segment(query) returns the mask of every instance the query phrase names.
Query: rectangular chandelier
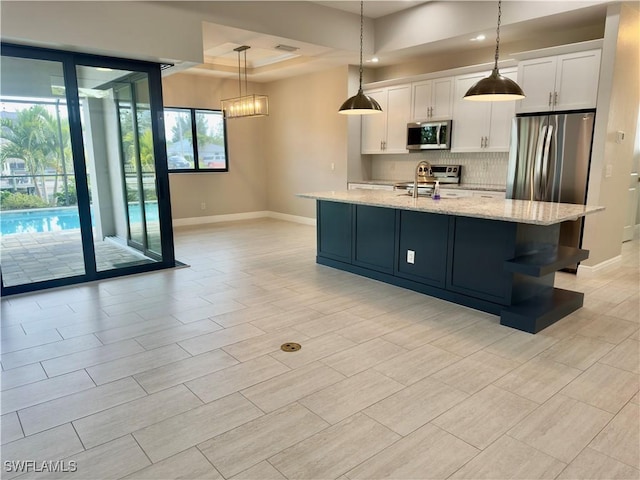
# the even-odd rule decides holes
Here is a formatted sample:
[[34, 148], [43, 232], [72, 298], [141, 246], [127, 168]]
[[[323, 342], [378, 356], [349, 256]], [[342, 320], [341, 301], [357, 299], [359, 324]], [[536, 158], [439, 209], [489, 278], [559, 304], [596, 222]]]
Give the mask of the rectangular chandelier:
[[[238, 60], [238, 74], [239, 96], [234, 98], [220, 100], [225, 118], [236, 118], [249, 117], [266, 116], [269, 114], [268, 97], [265, 95], [247, 94], [248, 88], [246, 51], [251, 47], [244, 45], [233, 49], [237, 52]], [[239, 54], [244, 53], [244, 91], [245, 95], [243, 95], [242, 82], [241, 59]]]
[[222, 100], [221, 103], [225, 118], [234, 118], [258, 116], [267, 116], [269, 113], [268, 97], [264, 95], [251, 94], [234, 98]]

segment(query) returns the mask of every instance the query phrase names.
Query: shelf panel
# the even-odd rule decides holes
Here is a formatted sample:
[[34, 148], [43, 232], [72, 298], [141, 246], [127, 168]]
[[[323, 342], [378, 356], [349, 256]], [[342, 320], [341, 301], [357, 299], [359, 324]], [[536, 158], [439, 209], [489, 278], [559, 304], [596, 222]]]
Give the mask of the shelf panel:
[[531, 276], [540, 277], [557, 271], [568, 266], [579, 262], [588, 258], [590, 251], [572, 247], [558, 246], [556, 251], [545, 251], [521, 256], [505, 262], [505, 270], [516, 273], [519, 273]]
[[533, 297], [502, 310], [500, 324], [531, 333], [536, 333], [582, 307], [584, 298], [584, 293], [555, 288], [540, 295]]

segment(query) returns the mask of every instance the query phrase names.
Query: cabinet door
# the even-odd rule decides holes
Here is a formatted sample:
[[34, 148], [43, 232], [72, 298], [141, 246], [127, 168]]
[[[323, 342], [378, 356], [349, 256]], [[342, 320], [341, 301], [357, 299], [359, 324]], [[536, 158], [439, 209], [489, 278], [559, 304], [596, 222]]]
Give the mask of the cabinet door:
[[[512, 121], [515, 115], [515, 102], [511, 101], [500, 101], [496, 102], [490, 102], [491, 106], [491, 110], [489, 138], [488, 142], [484, 151], [499, 152], [508, 152], [510, 144]], [[512, 71], [506, 70], [499, 72], [505, 77], [515, 81], [517, 73], [514, 68]]]
[[387, 102], [387, 92], [385, 88], [380, 90], [365, 92], [366, 95], [370, 96], [378, 102], [382, 108], [383, 113], [380, 113], [362, 116], [362, 136], [361, 153], [368, 154], [382, 153], [383, 147], [383, 143], [386, 138]]
[[517, 81], [527, 97], [522, 100], [517, 101], [516, 110], [518, 113], [550, 111], [552, 109], [553, 93], [555, 90], [556, 66], [556, 57], [546, 57], [519, 62], [518, 69]]
[[433, 79], [432, 96], [432, 119], [437, 120], [442, 119], [447, 120], [452, 118], [453, 110], [453, 77]]
[[375, 207], [360, 205], [355, 205], [355, 211], [354, 230], [355, 234], [353, 263], [366, 268], [392, 274], [395, 255], [395, 220], [396, 210], [389, 208]]
[[590, 108], [595, 108], [596, 104], [599, 77], [601, 50], [593, 50], [558, 56], [557, 61], [556, 86], [555, 110], [564, 110]]
[[412, 84], [412, 102], [411, 121], [421, 121], [429, 119], [432, 96], [432, 86], [433, 84], [431, 80], [423, 81]]
[[410, 120], [411, 98], [411, 90], [410, 85], [401, 85], [388, 88], [387, 112], [387, 130], [386, 141], [383, 153], [409, 153], [406, 148], [407, 140], [407, 124]]
[[505, 192], [483, 191], [474, 191], [471, 195], [475, 198], [499, 199], [505, 200]]
[[317, 235], [318, 255], [335, 260], [351, 263], [352, 216], [352, 204], [323, 201], [317, 201]]
[[[400, 226], [398, 268], [397, 275], [412, 280], [435, 286], [444, 287], [446, 278], [447, 250], [448, 242], [449, 220], [451, 216], [401, 210], [400, 215]], [[408, 262], [408, 252], [412, 252], [412, 263]]]
[[483, 151], [483, 138], [489, 135], [489, 125], [491, 110], [491, 102], [480, 102], [464, 100], [463, 98], [468, 89], [478, 81], [487, 76], [490, 72], [479, 73], [455, 77], [454, 102], [452, 134], [452, 152], [474, 152]]

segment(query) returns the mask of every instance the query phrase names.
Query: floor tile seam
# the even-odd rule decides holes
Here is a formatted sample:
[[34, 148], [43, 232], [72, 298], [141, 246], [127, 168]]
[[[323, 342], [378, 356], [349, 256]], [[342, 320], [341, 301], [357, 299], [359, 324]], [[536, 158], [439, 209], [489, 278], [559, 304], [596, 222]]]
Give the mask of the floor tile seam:
[[580, 452], [581, 453], [588, 448], [597, 452], [617, 462], [630, 467], [636, 470], [640, 470], [640, 465], [632, 465], [623, 460], [622, 459], [613, 457], [607, 453], [606, 453], [591, 446], [590, 446], [593, 441], [592, 439]]
[[[205, 453], [203, 452], [198, 444], [190, 448], [195, 448], [199, 453], [211, 466], [214, 470], [216, 472], [220, 475], [221, 478], [226, 479], [226, 478], [215, 466]], [[180, 453], [173, 455], [174, 456], [178, 455], [183, 452], [178, 452]], [[167, 457], [170, 458], [172, 457]]]
[[[518, 360], [514, 359], [513, 360], [519, 363], [519, 367], [520, 366], [524, 365], [532, 360], [537, 359], [541, 359], [545, 357], [540, 356], [549, 350], [554, 346], [561, 341], [555, 337], [542, 337], [545, 338], [551, 338], [555, 341], [531, 357], [522, 362]], [[513, 359], [511, 358], [501, 355], [500, 354], [491, 352], [487, 352], [505, 359], [509, 360]]]
[[[98, 386], [93, 379], [88, 373], [85, 369], [80, 369], [76, 371], [84, 370], [90, 380], [94, 385], [90, 387], [83, 388], [77, 391], [52, 398], [33, 404], [17, 408], [16, 410], [7, 411], [1, 414], [3, 415], [22, 410], [39, 405], [68, 396], [74, 394], [87, 391]], [[51, 380], [57, 378], [57, 377], [48, 378], [39, 380], [39, 382]], [[4, 393], [14, 389], [11, 389], [1, 392]], [[34, 382], [26, 385], [31, 385], [38, 382]], [[73, 371], [68, 373], [74, 373]], [[20, 388], [19, 386], [14, 388]]]
[[[127, 400], [92, 412], [82, 416], [65, 421], [63, 423], [49, 427], [48, 428], [31, 433], [29, 436], [37, 434], [63, 425], [67, 423], [72, 423], [90, 417], [90, 416], [102, 413], [113, 408], [120, 407], [134, 401], [139, 400], [150, 395], [147, 391], [143, 389], [135, 379], [132, 380], [141, 388], [144, 395]], [[92, 389], [86, 389], [66, 395], [62, 397], [54, 398], [38, 404], [29, 406], [16, 411], [22, 423], [22, 417], [19, 415], [22, 411], [24, 416], [24, 411], [30, 408], [50, 402], [63, 399], [70, 396], [88, 392]], [[125, 378], [115, 380], [92, 388], [99, 388], [103, 386], [123, 380], [131, 377], [123, 377]]]
[[[75, 355], [79, 353], [87, 352], [96, 348], [100, 348], [112, 345], [114, 344], [103, 344], [89, 349], [71, 353], [48, 359], [40, 361], [45, 372], [48, 378], [53, 378], [70, 373], [81, 370], [85, 370], [114, 361], [117, 361], [129, 357], [149, 352], [150, 350], [144, 350], [144, 347], [138, 344], [143, 350], [139, 352], [135, 352], [107, 360], [101, 361], [97, 363], [80, 367], [52, 375], [47, 371], [47, 369], [43, 363], [48, 361], [60, 359], [68, 356]], [[132, 340], [136, 341], [132, 339], [127, 339], [124, 341]]]
[[38, 364], [44, 373], [45, 377], [12, 387], [0, 390], [0, 396], [5, 393], [16, 388], [22, 387], [28, 385], [39, 382], [40, 381], [47, 380], [54, 377], [49, 377], [47, 373], [42, 364], [42, 361], [36, 362], [16, 367], [7, 370], [3, 368], [1, 371], [4, 372], [10, 372], [15, 369], [24, 367], [26, 366]]
[[[54, 344], [79, 338], [84, 337], [91, 336], [95, 338], [99, 343], [99, 345], [89, 346], [91, 347], [86, 347], [72, 353], [77, 353], [106, 345], [97, 337], [92, 333], [90, 334], [84, 334], [80, 336], [67, 339], [61, 336], [61, 338], [52, 342], [41, 344], [18, 350], [7, 352], [2, 352], [1, 356], [9, 355], [28, 350], [36, 348], [55, 345]], [[70, 355], [71, 353], [63, 353], [55, 356], [40, 360], [27, 363], [18, 366], [18, 367], [31, 364], [40, 362], [63, 356]], [[56, 332], [60, 335], [60, 334], [56, 328]]]
[[[380, 427], [399, 437], [390, 444], [372, 454], [358, 464], [339, 474], [337, 478], [345, 475], [373, 457], [379, 454], [401, 440], [405, 437], [392, 430], [366, 414], [361, 410], [350, 415], [338, 422], [332, 424], [313, 411], [310, 412], [319, 417], [328, 424], [326, 427], [301, 441], [291, 446], [285, 448], [281, 451], [264, 460], [269, 463], [286, 478], [290, 478], [280, 470], [270, 461], [276, 456], [288, 449], [296, 446], [303, 442], [332, 428], [339, 424], [347, 421], [356, 415], [363, 415], [375, 423]], [[322, 478], [314, 480], [323, 480]]]
[[[629, 373], [633, 375], [640, 380], [640, 374], [633, 372], [611, 365], [605, 363], [601, 363], [599, 359], [590, 366], [579, 375], [561, 389], [562, 391], [572, 383], [577, 380], [584, 375], [586, 375], [589, 370], [596, 365], [600, 365], [615, 369], [622, 373]], [[635, 394], [639, 392], [637, 389], [618, 411], [614, 412], [609, 411], [586, 402], [582, 402], [604, 411], [606, 411], [615, 415], [621, 411], [627, 403], [629, 403]], [[579, 400], [566, 394], [562, 394], [574, 399]], [[640, 381], [638, 385], [640, 391]]]
[[534, 445], [528, 442], [524, 439], [519, 439], [512, 435], [509, 434], [521, 424], [531, 417], [535, 412], [542, 408], [545, 404], [558, 395], [577, 402], [606, 414], [611, 417], [600, 430], [594, 434], [580, 451], [579, 453], [572, 457], [570, 461], [567, 462], [551, 453], [543, 452], [559, 461], [563, 463], [570, 464], [579, 454], [585, 448], [590, 445], [593, 440], [612, 422], [615, 417], [615, 415], [597, 407], [588, 404], [579, 400], [557, 392], [544, 403], [536, 406], [536, 408], [517, 423], [508, 429], [505, 434], [521, 442], [525, 443], [531, 447], [537, 449]]
[[[184, 410], [166, 417], [164, 417], [157, 421], [148, 424], [134, 430], [129, 431], [125, 433], [112, 438], [105, 439], [96, 444], [91, 446], [89, 450], [108, 443], [123, 437], [130, 435], [137, 441], [134, 434], [157, 424], [176, 417], [206, 405], [200, 398], [196, 396], [197, 399], [202, 402], [200, 405], [196, 405]], [[99, 413], [103, 413], [114, 408], [118, 408], [129, 403], [149, 397], [151, 395], [145, 395], [147, 396], [137, 398], [116, 406], [111, 407], [108, 409], [83, 417], [83, 419]], [[75, 428], [75, 423], [81, 419], [77, 419], [70, 422]], [[80, 438], [81, 438], [78, 432], [77, 433]]]
[[[122, 314], [117, 315], [136, 315], [141, 319], [138, 321], [127, 323], [126, 327], [144, 322], [149, 320], [142, 317], [135, 312], [129, 312]], [[124, 327], [122, 326], [118, 326], [99, 330], [95, 330], [89, 334], [95, 335], [111, 330]], [[72, 336], [65, 338], [66, 340], [81, 337], [90, 333]], [[56, 331], [57, 330], [75, 325], [76, 324], [71, 324], [67, 325], [61, 326], [56, 327]], [[82, 322], [78, 322], [78, 325], [90, 324], [92, 320], [86, 321]], [[104, 319], [110, 319], [117, 318], [109, 315], [105, 312], [106, 318]], [[63, 333], [59, 332], [61, 335]]]
[[22, 428], [22, 422], [19, 416], [18, 417], [23, 435], [23, 437], [6, 443], [2, 443], [2, 448], [6, 448], [8, 446], [17, 442], [24, 441], [33, 437], [59, 428], [64, 426], [68, 424], [72, 427], [77, 438], [82, 446], [83, 450], [87, 450], [72, 422], [67, 422], [47, 428], [41, 431], [33, 433], [29, 435], [24, 435], [24, 431]]
[[227, 431], [219, 433], [214, 436], [202, 441], [195, 445], [201, 452], [224, 478], [227, 478], [217, 468], [205, 453], [201, 449], [201, 445], [212, 440], [213, 439], [226, 434], [244, 426], [251, 422], [259, 420], [276, 411], [287, 407], [291, 407], [294, 403], [305, 410], [310, 414], [316, 417], [327, 425], [325, 426], [297, 441], [297, 442], [282, 448], [268, 457], [261, 460], [239, 472], [234, 473], [231, 477], [238, 475], [244, 471], [254, 467], [260, 463], [276, 456], [288, 449], [293, 447], [335, 426], [322, 418], [322, 417], [307, 407], [301, 404], [297, 400], [270, 412], [264, 412], [264, 415], [252, 419]]
[[[20, 348], [13, 350], [6, 351], [5, 346], [1, 346], [2, 354], [3, 356], [20, 352], [34, 348], [42, 347], [47, 345], [51, 345], [65, 340], [56, 329], [50, 329], [56, 331], [56, 334], [60, 336], [60, 338], [55, 340], [47, 341], [38, 344]], [[8, 340], [6, 343], [10, 343]]]
[[475, 446], [455, 434], [450, 432], [444, 428], [431, 422], [437, 417], [433, 418], [424, 424], [405, 435], [399, 433], [382, 424], [372, 417], [367, 414], [365, 411], [360, 412], [383, 427], [400, 436], [400, 437], [391, 444], [365, 460], [345, 473], [346, 474], [354, 470], [364, 463], [368, 461], [373, 457], [381, 453], [397, 444], [416, 432], [416, 431], [429, 425], [442, 431], [469, 446], [478, 452], [465, 463], [467, 463], [481, 453], [484, 449]]
[[604, 365], [613, 368], [615, 368], [622, 371], [633, 374], [637, 376], [640, 375], [640, 369], [637, 371], [628, 370], [619, 366], [604, 362], [603, 359], [609, 354], [606, 354], [606, 355], [602, 357], [593, 364], [597, 364]]
[[581, 368], [576, 366], [570, 365], [561, 361], [554, 357], [543, 357], [572, 368], [580, 370], [584, 372], [594, 364], [613, 350], [617, 345], [609, 343], [599, 339], [582, 335], [576, 333], [564, 338], [560, 339], [554, 346], [561, 342], [568, 341], [572, 341], [580, 338], [584, 340], [594, 340], [601, 343], [605, 344], [611, 347], [604, 353], [602, 355], [592, 362], [592, 364], [585, 368]]

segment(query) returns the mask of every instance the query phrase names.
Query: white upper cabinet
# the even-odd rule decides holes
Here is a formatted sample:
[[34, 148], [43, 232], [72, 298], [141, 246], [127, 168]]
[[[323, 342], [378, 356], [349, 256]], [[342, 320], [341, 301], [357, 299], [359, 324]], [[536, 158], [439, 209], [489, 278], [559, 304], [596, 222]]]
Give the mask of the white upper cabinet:
[[369, 96], [373, 97], [381, 106], [383, 110], [382, 114], [363, 115], [362, 120], [362, 136], [361, 153], [366, 154], [401, 153], [407, 153], [406, 145], [407, 125], [410, 121], [411, 105], [411, 91], [410, 84], [389, 87], [365, 92]]
[[[463, 97], [470, 87], [491, 73], [487, 71], [455, 77], [452, 136], [452, 152], [505, 152], [509, 150], [511, 127], [512, 120], [515, 115], [515, 105], [513, 101], [501, 102], [481, 102], [464, 100]], [[516, 75], [516, 70], [507, 68], [500, 71], [502, 75], [515, 81]]]
[[517, 102], [516, 111], [520, 113], [553, 111], [595, 108], [596, 104], [600, 66], [601, 50], [597, 49], [541, 58], [519, 61], [518, 70], [518, 82], [527, 97]]
[[452, 118], [453, 102], [453, 77], [446, 77], [418, 82], [412, 84], [412, 102], [411, 117], [412, 121], [437, 120], [448, 120]]

